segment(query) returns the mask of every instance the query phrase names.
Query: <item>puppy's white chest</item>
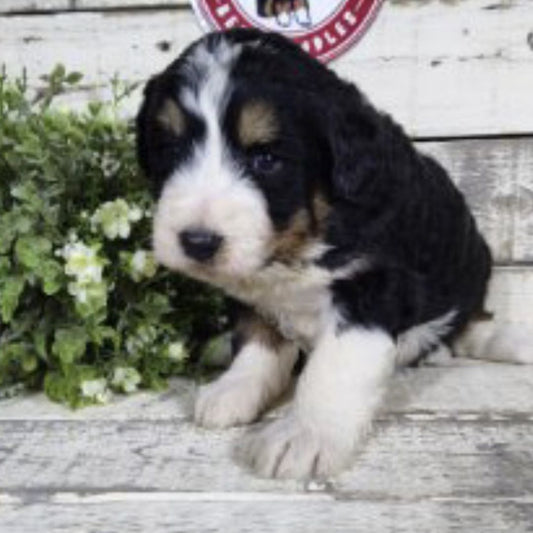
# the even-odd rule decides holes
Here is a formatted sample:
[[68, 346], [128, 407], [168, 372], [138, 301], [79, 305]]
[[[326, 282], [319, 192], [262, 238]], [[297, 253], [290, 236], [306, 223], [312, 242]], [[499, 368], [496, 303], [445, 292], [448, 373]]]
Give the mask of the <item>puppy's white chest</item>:
[[314, 267], [308, 267], [304, 270], [292, 269], [282, 265], [276, 265], [266, 269], [252, 279], [225, 287], [232, 295], [251, 305], [268, 320], [274, 322], [279, 331], [287, 338], [296, 341], [304, 348], [311, 348], [322, 327], [324, 317], [330, 303], [330, 294], [328, 288], [330, 276], [327, 271]]

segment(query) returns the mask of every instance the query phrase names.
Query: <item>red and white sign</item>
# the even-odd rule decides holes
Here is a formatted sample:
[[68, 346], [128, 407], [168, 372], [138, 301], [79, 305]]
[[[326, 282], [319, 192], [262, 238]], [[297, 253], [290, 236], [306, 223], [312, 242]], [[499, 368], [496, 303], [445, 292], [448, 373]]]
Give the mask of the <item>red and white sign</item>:
[[329, 61], [338, 56], [359, 40], [376, 16], [383, 0], [190, 0], [205, 30], [217, 29], [222, 30], [238, 27], [255, 27], [262, 30], [279, 32], [294, 40], [313, 56], [325, 62]]

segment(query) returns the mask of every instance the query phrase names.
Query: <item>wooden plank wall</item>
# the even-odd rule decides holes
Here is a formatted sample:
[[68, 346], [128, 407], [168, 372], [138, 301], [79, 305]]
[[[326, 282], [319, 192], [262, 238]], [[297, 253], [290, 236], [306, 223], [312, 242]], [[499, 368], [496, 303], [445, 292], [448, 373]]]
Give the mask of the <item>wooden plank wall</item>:
[[[530, 95], [533, 84], [533, 45], [530, 0], [467, 0], [451, 3], [438, 0], [387, 2], [369, 33], [354, 50], [336, 62], [335, 67], [340, 73], [356, 81], [376, 103], [391, 113], [416, 137], [428, 137], [517, 134], [527, 134], [532, 130], [533, 100]], [[10, 71], [19, 72], [22, 65], [26, 66], [34, 83], [58, 61], [63, 61], [72, 68], [82, 69], [86, 75], [86, 92], [93, 96], [104, 92], [109, 78], [116, 71], [129, 80], [144, 80], [151, 74], [166, 65], [184, 46], [201, 33], [190, 9], [180, 2], [173, 6], [149, 8], [152, 2], [136, 0], [119, 1], [85, 0], [70, 1], [46, 0], [43, 5], [70, 5], [84, 7], [83, 11], [61, 8], [46, 14], [26, 16], [20, 14], [22, 5], [37, 1], [2, 0], [0, 9], [18, 9], [18, 14], [0, 18], [0, 59], [7, 64]], [[96, 9], [97, 5], [106, 5], [106, 10]]]

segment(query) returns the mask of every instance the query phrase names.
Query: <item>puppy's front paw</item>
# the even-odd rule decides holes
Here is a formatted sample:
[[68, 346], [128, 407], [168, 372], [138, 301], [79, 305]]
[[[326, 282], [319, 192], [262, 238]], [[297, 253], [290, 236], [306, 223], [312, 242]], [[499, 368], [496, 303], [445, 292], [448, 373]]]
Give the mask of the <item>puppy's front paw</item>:
[[294, 415], [289, 415], [247, 435], [237, 450], [238, 459], [262, 477], [271, 477], [293, 479], [325, 478], [334, 474], [349, 466], [352, 456], [351, 446], [336, 441], [330, 437], [319, 436], [311, 430], [306, 428]]
[[224, 375], [212, 383], [201, 387], [196, 400], [194, 418], [196, 424], [207, 428], [218, 429], [249, 423], [257, 419], [264, 407], [267, 392], [264, 384], [258, 379], [248, 375], [236, 376]]

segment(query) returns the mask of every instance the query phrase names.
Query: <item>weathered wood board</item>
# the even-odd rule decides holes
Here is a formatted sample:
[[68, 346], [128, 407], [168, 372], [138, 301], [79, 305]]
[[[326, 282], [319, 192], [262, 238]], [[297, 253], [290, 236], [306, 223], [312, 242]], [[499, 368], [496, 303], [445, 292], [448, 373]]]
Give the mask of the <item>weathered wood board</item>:
[[503, 320], [533, 324], [533, 268], [529, 266], [520, 267], [518, 266], [507, 269], [496, 270], [492, 278], [489, 288], [489, 292], [487, 300], [487, 309], [492, 311]]
[[65, 10], [70, 9], [72, 4], [70, 0], [3, 0], [0, 3], [0, 13], [27, 12], [29, 13], [37, 11], [48, 10]]
[[490, 244], [495, 259], [500, 262], [521, 261], [533, 261], [533, 137], [518, 139], [467, 140], [448, 142], [426, 143], [417, 143], [420, 149], [437, 158], [449, 172], [465, 195], [475, 215], [481, 229]]
[[72, 532], [95, 533], [125, 531], [132, 533], [223, 533], [291, 533], [301, 531], [307, 533], [360, 533], [393, 531], [397, 533], [445, 533], [449, 532], [524, 533], [532, 531], [529, 525], [533, 520], [532, 505], [529, 501], [479, 500], [468, 502], [444, 499], [411, 502], [351, 500], [337, 500], [333, 497], [319, 498], [308, 496], [302, 500], [283, 499], [235, 501], [231, 498], [212, 501], [192, 501], [188, 498], [182, 500], [172, 494], [141, 501], [137, 498], [121, 500], [120, 496], [93, 500], [87, 498], [75, 503], [62, 504], [37, 502], [29, 504], [8, 504], [0, 514], [3, 533], [26, 533], [34, 531], [35, 525], [48, 532]]
[[[532, 36], [533, 4], [528, 0], [515, 0], [498, 3], [493, 0], [471, 0], [460, 2], [387, 2], [376, 21], [358, 47], [333, 64], [340, 73], [357, 82], [376, 104], [393, 114], [416, 137], [429, 137], [522, 133], [533, 132], [533, 100], [530, 96], [533, 83], [533, 40]], [[201, 32], [190, 9], [170, 9], [71, 13], [48, 15], [0, 17], [0, 58], [14, 74], [26, 65], [33, 85], [38, 85], [40, 75], [49, 71], [59, 61], [74, 69], [82, 70], [86, 75], [86, 88], [70, 97], [72, 102], [108, 93], [108, 79], [114, 72], [131, 81], [146, 80], [151, 74], [162, 68]], [[135, 108], [138, 94], [130, 107]]]
[[182, 7], [190, 5], [189, 0], [1, 0], [0, 5], [0, 13], [33, 13], [37, 11], [72, 11], [89, 9], [93, 10], [116, 9], [128, 9], [148, 7], [151, 8], [156, 8], [164, 6], [175, 7]]
[[[493, 421], [506, 421], [512, 413], [520, 418], [533, 418], [533, 367], [523, 367], [458, 358], [452, 358], [447, 361], [414, 369], [403, 369], [396, 374], [381, 421], [408, 419], [420, 422], [426, 418], [462, 422], [484, 421], [489, 419]], [[42, 394], [35, 394], [0, 401], [0, 422], [14, 422], [92, 421], [124, 423], [133, 420], [140, 422], [156, 421], [181, 423], [189, 420], [196, 386], [191, 380], [174, 379], [166, 392], [158, 394], [144, 392], [129, 396], [115, 396], [112, 404], [95, 408], [72, 410], [46, 400]]]
[[214, 432], [197, 429], [187, 420], [193, 384], [179, 379], [162, 399], [144, 392], [108, 407], [89, 409], [74, 413], [36, 397], [0, 402], [0, 530], [4, 533], [31, 532], [37, 522], [43, 531], [147, 531], [266, 531], [393, 531], [417, 533], [435, 531], [527, 532], [533, 521], [533, 367], [472, 363], [468, 366], [406, 370], [395, 378], [386, 409], [377, 422], [373, 434], [351, 470], [323, 484], [255, 479], [232, 460], [232, 449], [243, 429]]
[[73, 9], [120, 9], [140, 7], [159, 7], [163, 6], [176, 7], [181, 7], [190, 6], [190, 0], [73, 0]]

